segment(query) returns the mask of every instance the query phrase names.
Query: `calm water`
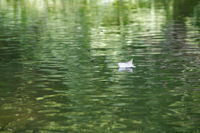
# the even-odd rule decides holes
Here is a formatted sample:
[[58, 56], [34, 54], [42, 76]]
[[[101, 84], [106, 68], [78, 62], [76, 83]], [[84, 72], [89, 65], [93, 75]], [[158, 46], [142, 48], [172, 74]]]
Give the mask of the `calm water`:
[[[200, 1], [195, 0], [94, 0], [2, 0], [0, 2], [0, 133], [79, 133], [85, 132], [110, 133], [200, 133]], [[132, 59], [136, 68], [119, 72], [117, 62], [125, 62]]]

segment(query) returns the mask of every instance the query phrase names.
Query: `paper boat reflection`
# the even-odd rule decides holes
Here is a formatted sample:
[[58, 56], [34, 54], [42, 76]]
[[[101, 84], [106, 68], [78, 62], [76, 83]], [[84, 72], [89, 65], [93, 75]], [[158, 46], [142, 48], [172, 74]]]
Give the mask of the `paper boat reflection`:
[[129, 72], [133, 72], [133, 68], [129, 67], [121, 67], [117, 70], [120, 72], [125, 71]]

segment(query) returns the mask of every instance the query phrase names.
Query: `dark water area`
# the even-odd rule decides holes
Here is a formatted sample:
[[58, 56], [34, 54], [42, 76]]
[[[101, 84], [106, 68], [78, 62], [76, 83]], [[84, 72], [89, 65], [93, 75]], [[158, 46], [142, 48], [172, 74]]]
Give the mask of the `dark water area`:
[[[194, 0], [84, 0], [0, 0], [0, 133], [78, 133], [90, 132], [105, 133], [200, 133], [200, 0]], [[133, 58], [133, 64], [137, 67], [130, 70], [119, 70], [117, 63], [128, 61]]]

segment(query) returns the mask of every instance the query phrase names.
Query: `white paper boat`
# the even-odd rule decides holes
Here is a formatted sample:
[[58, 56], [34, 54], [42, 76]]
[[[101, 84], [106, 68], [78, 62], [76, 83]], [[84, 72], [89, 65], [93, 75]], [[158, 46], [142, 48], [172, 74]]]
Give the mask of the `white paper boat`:
[[132, 62], [133, 62], [133, 59], [130, 60], [130, 61], [123, 63], [118, 63], [119, 68], [135, 68], [137, 66], [134, 66]]

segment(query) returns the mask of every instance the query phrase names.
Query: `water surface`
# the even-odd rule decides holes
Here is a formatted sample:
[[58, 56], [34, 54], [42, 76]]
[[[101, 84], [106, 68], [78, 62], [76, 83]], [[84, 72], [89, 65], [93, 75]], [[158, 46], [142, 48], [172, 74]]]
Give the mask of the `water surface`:
[[[0, 7], [0, 126], [0, 132], [5, 133], [36, 133], [97, 132], [101, 133], [116, 132], [155, 133], [200, 132], [200, 35], [200, 2], [196, 0], [126, 0], [122, 1], [114, 0], [98, 0], [94, 1], [86, 0], [47, 0], [0, 0]], [[117, 62], [125, 62], [132, 59], [136, 68], [129, 70], [118, 71]]]

